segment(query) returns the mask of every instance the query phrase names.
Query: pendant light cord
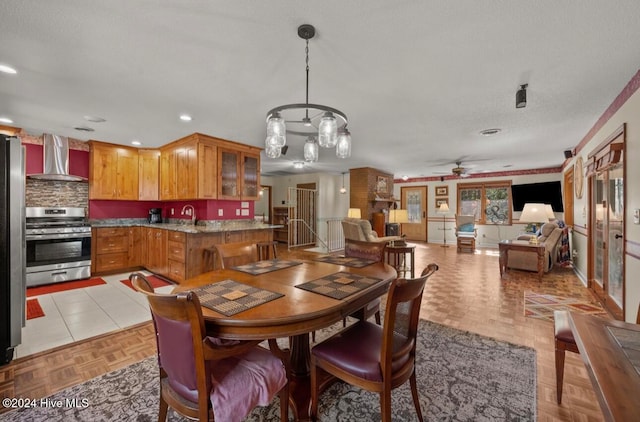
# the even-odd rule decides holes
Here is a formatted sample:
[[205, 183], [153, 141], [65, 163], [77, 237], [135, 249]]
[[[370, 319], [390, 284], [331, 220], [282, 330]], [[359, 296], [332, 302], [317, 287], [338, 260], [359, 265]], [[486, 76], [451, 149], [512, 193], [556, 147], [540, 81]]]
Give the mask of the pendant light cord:
[[[310, 104], [309, 103], [308, 97], [309, 89], [309, 41], [310, 40], [306, 39], [306, 44], [305, 53], [306, 57], [305, 61], [306, 65], [306, 105]], [[307, 107], [306, 112], [306, 116], [307, 120], [309, 117], [308, 111], [309, 112], [308, 108]]]

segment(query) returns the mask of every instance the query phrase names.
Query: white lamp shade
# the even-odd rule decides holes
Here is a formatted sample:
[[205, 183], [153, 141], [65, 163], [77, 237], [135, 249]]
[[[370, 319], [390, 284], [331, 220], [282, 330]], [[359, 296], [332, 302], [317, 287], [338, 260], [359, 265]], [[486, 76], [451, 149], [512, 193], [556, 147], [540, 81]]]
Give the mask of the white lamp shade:
[[437, 211], [440, 214], [448, 214], [450, 210], [447, 203], [441, 203], [441, 204]]
[[545, 211], [549, 220], [551, 220], [555, 219], [555, 215], [552, 206], [549, 204], [545, 204]]
[[389, 211], [389, 223], [408, 223], [410, 222], [408, 216], [408, 211], [404, 209], [393, 209]]
[[545, 223], [549, 221], [546, 210], [545, 204], [539, 203], [526, 203], [521, 214], [519, 221], [522, 223]]
[[349, 218], [353, 218], [360, 219], [361, 217], [361, 210], [358, 208], [349, 208], [347, 217]]

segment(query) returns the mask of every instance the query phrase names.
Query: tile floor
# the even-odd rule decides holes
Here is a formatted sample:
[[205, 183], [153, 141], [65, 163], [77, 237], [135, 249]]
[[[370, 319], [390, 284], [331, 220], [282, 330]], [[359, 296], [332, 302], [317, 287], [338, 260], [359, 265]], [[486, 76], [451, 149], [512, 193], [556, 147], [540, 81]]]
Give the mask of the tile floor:
[[[107, 282], [107, 284], [36, 296], [46, 316], [27, 320], [22, 332], [22, 344], [16, 348], [14, 357], [18, 358], [94, 336], [134, 325], [151, 319], [146, 298], [119, 281], [129, 278], [129, 273], [101, 277]], [[164, 286], [155, 290], [161, 293], [169, 293], [173, 286]]]

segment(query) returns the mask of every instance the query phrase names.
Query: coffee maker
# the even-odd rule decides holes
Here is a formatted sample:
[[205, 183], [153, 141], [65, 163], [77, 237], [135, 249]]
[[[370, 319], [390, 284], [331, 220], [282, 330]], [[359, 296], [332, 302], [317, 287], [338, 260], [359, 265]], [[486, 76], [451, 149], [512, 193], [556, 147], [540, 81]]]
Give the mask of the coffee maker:
[[162, 209], [160, 208], [150, 208], [149, 211], [148, 222], [153, 224], [158, 223], [162, 223], [162, 219], [161, 214]]

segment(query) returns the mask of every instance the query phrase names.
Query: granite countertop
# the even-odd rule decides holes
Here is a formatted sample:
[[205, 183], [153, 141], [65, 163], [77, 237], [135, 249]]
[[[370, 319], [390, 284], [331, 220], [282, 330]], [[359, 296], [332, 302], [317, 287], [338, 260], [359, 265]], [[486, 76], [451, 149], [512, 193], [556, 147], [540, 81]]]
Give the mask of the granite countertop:
[[279, 228], [284, 226], [250, 222], [242, 223], [225, 221], [205, 222], [200, 222], [196, 225], [189, 224], [167, 223], [149, 223], [145, 220], [133, 219], [107, 219], [103, 220], [92, 220], [90, 223], [92, 228], [121, 227], [146, 227], [157, 228], [188, 233], [212, 233], [233, 231], [256, 230]]

